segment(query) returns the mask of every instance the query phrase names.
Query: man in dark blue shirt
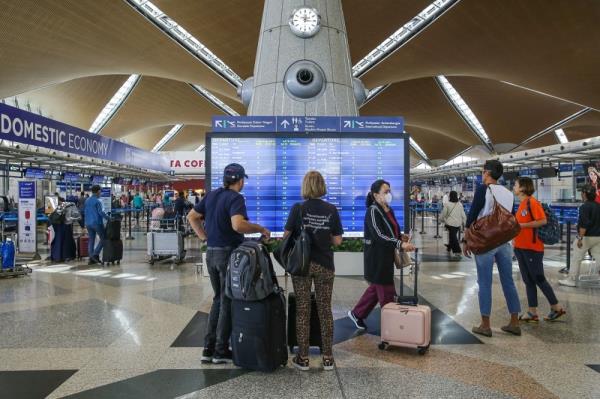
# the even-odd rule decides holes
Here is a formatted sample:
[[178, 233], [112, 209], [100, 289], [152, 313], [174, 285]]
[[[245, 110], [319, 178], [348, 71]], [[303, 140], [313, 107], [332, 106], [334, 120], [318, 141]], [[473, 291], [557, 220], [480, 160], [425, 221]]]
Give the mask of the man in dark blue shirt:
[[[231, 301], [225, 294], [225, 283], [226, 273], [231, 252], [244, 241], [244, 234], [261, 233], [265, 238], [270, 238], [270, 231], [262, 226], [250, 223], [248, 219], [244, 197], [240, 194], [244, 186], [244, 179], [248, 178], [243, 167], [234, 163], [227, 166], [224, 170], [223, 187], [209, 193], [188, 213], [188, 221], [198, 237], [203, 241], [207, 241], [208, 246], [206, 259], [208, 271], [214, 295], [209, 317], [201, 361], [205, 363], [211, 362], [217, 364], [231, 362], [231, 353], [229, 349], [229, 339], [231, 332]], [[201, 223], [204, 218], [204, 227]]]

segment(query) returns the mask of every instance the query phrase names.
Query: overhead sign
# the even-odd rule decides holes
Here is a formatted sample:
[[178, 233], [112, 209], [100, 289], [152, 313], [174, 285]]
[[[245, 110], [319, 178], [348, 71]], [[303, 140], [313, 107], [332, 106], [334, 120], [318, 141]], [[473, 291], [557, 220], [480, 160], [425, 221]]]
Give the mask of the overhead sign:
[[169, 158], [171, 171], [174, 175], [205, 175], [205, 151], [175, 151], [166, 153], [166, 156]]
[[18, 188], [19, 195], [18, 204], [18, 244], [19, 252], [26, 253], [36, 253], [36, 232], [37, 228], [36, 207], [36, 185], [35, 181], [18, 181]]
[[80, 180], [80, 176], [79, 173], [75, 172], [65, 172], [63, 178], [64, 181], [75, 182], [79, 181]]
[[109, 187], [103, 187], [101, 188], [100, 197], [100, 202], [102, 203], [104, 212], [111, 212], [112, 206], [112, 201], [111, 188]]
[[25, 178], [32, 179], [44, 179], [45, 177], [45, 170], [40, 168], [26, 168], [25, 173]]
[[357, 132], [404, 133], [404, 123], [402, 117], [389, 117], [381, 116], [359, 117], [350, 116], [346, 117], [326, 116], [212, 116], [212, 132], [286, 132], [343, 132], [350, 133]]
[[0, 139], [32, 145], [79, 155], [111, 161], [146, 169], [150, 169], [162, 172], [169, 172], [168, 160], [162, 155], [143, 150], [98, 134], [94, 134], [72, 126], [23, 110], [0, 103]]

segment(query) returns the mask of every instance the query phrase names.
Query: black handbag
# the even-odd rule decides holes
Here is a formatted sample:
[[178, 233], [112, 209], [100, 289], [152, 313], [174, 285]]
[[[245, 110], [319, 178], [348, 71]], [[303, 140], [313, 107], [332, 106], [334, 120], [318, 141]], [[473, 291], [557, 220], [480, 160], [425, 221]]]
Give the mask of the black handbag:
[[300, 211], [299, 222], [300, 227], [298, 231], [294, 231], [285, 238], [284, 238], [275, 255], [276, 259], [288, 274], [295, 276], [305, 276], [309, 275], [310, 261], [311, 235], [306, 229], [303, 222], [303, 213], [304, 207], [302, 203]]

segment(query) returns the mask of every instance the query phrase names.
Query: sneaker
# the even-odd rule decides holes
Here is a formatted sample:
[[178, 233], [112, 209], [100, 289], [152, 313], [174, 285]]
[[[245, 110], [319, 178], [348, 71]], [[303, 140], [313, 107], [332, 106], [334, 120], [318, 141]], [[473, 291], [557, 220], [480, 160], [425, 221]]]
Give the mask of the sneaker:
[[349, 318], [353, 321], [357, 329], [364, 330], [366, 329], [366, 325], [363, 320], [355, 316], [351, 309], [347, 314], [348, 314]]
[[206, 348], [205, 348], [202, 353], [201, 359], [201, 363], [205, 364], [210, 363], [213, 361], [214, 350]]
[[576, 287], [576, 282], [572, 279], [568, 278], [566, 279], [558, 280], [559, 285], [562, 285], [572, 287]]
[[327, 371], [329, 371], [333, 370], [335, 366], [335, 362], [333, 358], [332, 357], [328, 358], [323, 357], [322, 363], [323, 365], [323, 369]]
[[292, 360], [292, 362], [293, 366], [302, 371], [308, 371], [309, 369], [309, 359], [307, 358], [302, 358], [298, 355], [296, 355]]
[[225, 353], [221, 354], [216, 353], [213, 355], [212, 362], [214, 364], [225, 364], [232, 363], [232, 355], [231, 351], [227, 350]]

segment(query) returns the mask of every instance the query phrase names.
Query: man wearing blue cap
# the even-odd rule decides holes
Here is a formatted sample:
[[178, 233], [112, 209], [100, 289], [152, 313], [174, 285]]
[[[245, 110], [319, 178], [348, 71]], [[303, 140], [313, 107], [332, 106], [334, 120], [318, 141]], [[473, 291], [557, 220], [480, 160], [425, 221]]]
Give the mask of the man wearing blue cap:
[[[203, 353], [201, 359], [202, 363], [229, 363], [232, 359], [229, 347], [229, 339], [231, 332], [231, 301], [225, 294], [225, 280], [228, 263], [231, 252], [244, 241], [244, 234], [261, 233], [265, 238], [270, 238], [270, 231], [261, 225], [250, 223], [248, 219], [244, 197], [240, 194], [244, 186], [244, 181], [248, 178], [243, 167], [235, 162], [225, 167], [223, 178], [223, 187], [212, 191], [201, 200], [188, 215], [188, 221], [198, 237], [203, 241], [207, 241], [207, 267], [214, 295], [208, 322]], [[204, 226], [201, 225], [204, 218]]]

